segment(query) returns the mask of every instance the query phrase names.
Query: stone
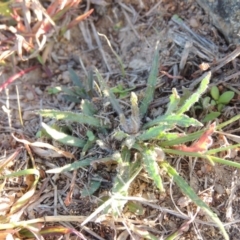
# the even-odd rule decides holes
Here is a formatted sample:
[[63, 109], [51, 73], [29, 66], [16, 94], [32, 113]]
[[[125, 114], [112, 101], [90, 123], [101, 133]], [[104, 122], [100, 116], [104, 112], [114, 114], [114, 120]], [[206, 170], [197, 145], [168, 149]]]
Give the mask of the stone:
[[232, 43], [239, 44], [240, 42], [240, 0], [197, 0], [197, 2], [204, 10], [209, 16], [211, 20], [213, 25], [221, 32], [228, 43]]

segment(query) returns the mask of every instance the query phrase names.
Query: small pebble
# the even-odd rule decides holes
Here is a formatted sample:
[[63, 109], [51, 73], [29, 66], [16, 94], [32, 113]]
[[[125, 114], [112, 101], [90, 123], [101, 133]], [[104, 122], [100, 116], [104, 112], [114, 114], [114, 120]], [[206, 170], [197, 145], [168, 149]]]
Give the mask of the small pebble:
[[34, 99], [34, 95], [31, 91], [27, 91], [26, 95], [27, 99], [31, 101], [32, 100]]
[[70, 72], [66, 71], [64, 72], [63, 72], [62, 76], [63, 82], [64, 84], [68, 84], [70, 81], [69, 73]]
[[219, 194], [223, 194], [224, 192], [224, 188], [221, 186], [223, 185], [217, 184], [215, 186], [215, 191]]
[[64, 65], [60, 65], [58, 69], [61, 71], [66, 71], [67, 69], [67, 65], [65, 63]]
[[199, 23], [198, 22], [195, 18], [191, 18], [190, 21], [191, 22], [189, 22], [191, 27], [195, 28], [199, 27]]
[[31, 111], [24, 111], [23, 116], [22, 115], [23, 120], [30, 120], [32, 117], [33, 119], [34, 113]]
[[43, 92], [38, 86], [37, 88], [36, 86], [35, 91], [38, 95], [42, 95], [43, 93]]

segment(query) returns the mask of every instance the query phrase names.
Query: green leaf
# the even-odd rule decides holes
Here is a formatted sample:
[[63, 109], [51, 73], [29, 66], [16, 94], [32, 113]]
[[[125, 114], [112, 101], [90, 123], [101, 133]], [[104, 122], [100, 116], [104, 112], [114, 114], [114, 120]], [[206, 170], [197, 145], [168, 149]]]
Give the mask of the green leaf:
[[125, 117], [119, 103], [117, 99], [104, 80], [100, 74], [97, 69], [95, 70], [100, 86], [102, 91], [104, 95], [104, 96], [108, 98], [111, 104], [114, 109], [118, 114], [120, 119], [120, 123], [123, 127], [124, 129], [128, 129], [128, 125]]
[[227, 91], [225, 92], [219, 97], [218, 102], [218, 103], [227, 104], [231, 101], [235, 94], [235, 93], [231, 91]]
[[162, 132], [161, 136], [162, 137], [158, 139], [165, 140], [170, 140], [168, 141], [181, 138], [187, 135], [185, 133], [181, 133], [167, 132]]
[[129, 201], [126, 205], [126, 206], [130, 212], [134, 213], [135, 215], [142, 216], [144, 214], [145, 210], [146, 209], [142, 206], [143, 205], [137, 202]]
[[99, 127], [103, 127], [100, 120], [97, 118], [83, 114], [84, 113], [77, 113], [65, 111], [54, 110], [48, 109], [44, 109], [46, 110], [39, 110], [38, 113], [44, 117], [54, 118], [58, 120], [62, 120], [84, 124], [88, 124], [90, 126]]
[[61, 89], [65, 94], [72, 96], [79, 97], [79, 96], [74, 90], [64, 86], [62, 86]]
[[62, 87], [58, 86], [56, 87], [51, 87], [47, 88], [47, 93], [49, 94], [53, 94], [53, 95], [58, 93], [62, 91]]
[[203, 134], [204, 130], [200, 130], [196, 132], [194, 132], [185, 136], [180, 137], [175, 139], [161, 142], [161, 147], [172, 146], [182, 144], [188, 142], [193, 141], [197, 139]]
[[192, 90], [191, 92], [188, 88], [182, 87], [182, 92], [183, 92], [180, 98], [180, 101], [178, 105], [181, 106], [182, 106], [187, 99], [192, 95]]
[[168, 125], [171, 124], [174, 126], [178, 125], [179, 126], [184, 127], [195, 126], [199, 126], [197, 127], [204, 126], [200, 122], [193, 118], [188, 117], [188, 116], [183, 114], [179, 115], [173, 114], [168, 114], [170, 115], [166, 115], [160, 116], [157, 118], [149, 122], [142, 127], [145, 129], [151, 127], [155, 125], [160, 125], [164, 124]]
[[174, 128], [174, 125], [172, 124], [168, 124], [165, 122], [166, 123], [161, 124], [163, 125], [157, 126], [150, 128], [142, 133], [142, 134], [137, 137], [138, 140], [140, 141], [144, 141], [153, 139], [157, 139], [161, 138], [162, 134], [162, 132], [164, 132], [170, 130]]
[[92, 194], [98, 190], [101, 185], [101, 183], [102, 182], [98, 181], [91, 180], [89, 186], [85, 186], [87, 187], [85, 188], [81, 191], [81, 197], [91, 196]]
[[47, 133], [48, 135], [49, 133], [50, 137], [57, 141], [61, 143], [69, 146], [82, 147], [85, 145], [85, 141], [76, 137], [68, 135], [53, 128], [44, 123], [42, 123], [42, 126]]
[[[70, 133], [71, 135], [71, 130], [68, 126], [64, 125], [66, 126], [60, 126], [56, 124], [53, 124], [49, 126], [51, 127], [51, 128], [56, 130], [60, 132], [62, 132], [69, 135]], [[51, 136], [47, 133], [45, 129], [42, 129], [38, 131], [36, 135], [36, 136], [40, 138], [41, 137], [51, 138]]]
[[79, 77], [74, 70], [70, 67], [69, 66], [68, 70], [70, 77], [70, 78], [74, 85], [80, 87], [78, 88], [84, 89], [83, 83], [82, 85], [80, 78]]
[[118, 167], [118, 173], [114, 180], [114, 185], [112, 189], [112, 204], [103, 211], [108, 214], [111, 210], [111, 213], [115, 216], [119, 215], [127, 202], [127, 200], [125, 199], [115, 199], [115, 196], [121, 196], [125, 197], [128, 196], [128, 191], [131, 183], [137, 176], [142, 169], [141, 162], [142, 161], [138, 161], [130, 162], [131, 158], [131, 152], [125, 147], [124, 147], [121, 153], [122, 162], [119, 162]]
[[[86, 158], [86, 159], [73, 162], [73, 163], [65, 165], [65, 166], [53, 169], [48, 170], [45, 172], [50, 173], [62, 173], [68, 171], [72, 171], [82, 167], [88, 166], [92, 163], [98, 159], [92, 158]], [[113, 158], [109, 157], [106, 159], [110, 160]]]
[[117, 99], [111, 90], [108, 86], [105, 81], [100, 74], [97, 69], [95, 70], [100, 86], [102, 91], [105, 97], [107, 97], [111, 103], [114, 109], [115, 110], [116, 110], [119, 115], [123, 114], [123, 112]]
[[118, 85], [112, 88], [111, 89], [112, 92], [116, 94], [119, 94], [119, 97], [120, 99], [125, 97], [129, 94], [131, 90], [135, 89], [135, 87], [126, 89], [125, 90], [121, 84], [118, 84]]
[[210, 112], [210, 113], [206, 115], [202, 121], [202, 122], [206, 123], [204, 122], [208, 122], [214, 120], [220, 116], [222, 114], [219, 112]]
[[169, 100], [170, 98], [169, 104], [168, 102], [168, 107], [166, 112], [165, 115], [168, 115], [172, 113], [177, 109], [178, 105], [180, 102], [180, 98], [176, 89], [174, 87], [172, 90], [172, 95], [171, 93]]
[[10, 5], [11, 7], [11, 1], [6, 1], [8, 2], [0, 2], [0, 15], [4, 16], [5, 17], [10, 17], [12, 12]]
[[158, 73], [159, 63], [159, 42], [157, 42], [155, 49], [155, 54], [154, 52], [152, 67], [147, 82], [147, 87], [145, 95], [140, 106], [140, 112], [141, 116], [144, 116], [146, 113], [150, 104], [153, 100], [155, 89], [155, 85], [156, 87]]
[[212, 97], [214, 100], [218, 100], [219, 98], [219, 94], [220, 96], [219, 90], [217, 86], [213, 86], [211, 89], [210, 93]]
[[216, 101], [212, 99], [210, 102], [211, 107], [212, 106], [216, 106]]
[[68, 95], [63, 95], [62, 97], [68, 102], [80, 103], [79, 102], [81, 101], [79, 97]]
[[202, 100], [202, 106], [204, 109], [208, 109], [210, 105], [211, 98], [208, 96], [206, 98], [205, 96]]
[[145, 169], [148, 173], [148, 175], [152, 178], [154, 182], [161, 192], [163, 192], [165, 191], [163, 185], [162, 180], [160, 176], [160, 170], [158, 165], [156, 161], [157, 159], [157, 154], [155, 150], [144, 148], [142, 152], [142, 157], [144, 164]]
[[180, 115], [189, 110], [193, 105], [194, 104], [199, 101], [199, 99], [201, 96], [206, 90], [208, 86], [210, 80], [211, 74], [211, 72], [206, 73], [208, 74], [204, 74], [204, 76], [203, 80], [202, 80], [200, 85], [196, 92], [191, 95], [180, 108], [177, 112], [178, 115]]
[[86, 136], [87, 134], [88, 139], [84, 146], [82, 150], [81, 157], [85, 156], [86, 152], [95, 144], [96, 140], [96, 138], [92, 131], [88, 130]]
[[[208, 159], [214, 162], [222, 164], [228, 166], [233, 167], [240, 168], [240, 163], [239, 163], [232, 161], [226, 160], [222, 158], [220, 158], [213, 156], [208, 155], [204, 155], [204, 158]], [[215, 150], [214, 148], [213, 150]]]
[[240, 118], [240, 114], [239, 114], [235, 116], [231, 118], [231, 119], [224, 122], [218, 125], [217, 126], [217, 130], [221, 129], [230, 124], [234, 122], [234, 121], [238, 121]]
[[118, 131], [114, 132], [113, 137], [114, 138], [119, 141], [121, 141], [128, 137], [130, 135], [120, 130], [116, 130]]
[[96, 112], [97, 112], [95, 107], [93, 103], [86, 99], [84, 100], [82, 100], [81, 103], [81, 107], [83, 114], [90, 116], [92, 116], [93, 117]]
[[217, 109], [220, 113], [222, 111], [225, 106], [224, 104], [219, 104], [217, 105]]
[[170, 166], [167, 162], [163, 162], [159, 165], [162, 167], [166, 170], [169, 176], [173, 177], [173, 181], [177, 184], [183, 193], [188, 197], [198, 206], [203, 210], [204, 210], [207, 215], [211, 217], [211, 218], [217, 225], [221, 231], [223, 235], [226, 240], [229, 240], [229, 237], [222, 223], [215, 213], [210, 209], [206, 203], [202, 201], [194, 191], [182, 177], [180, 176], [179, 175], [175, 169]]

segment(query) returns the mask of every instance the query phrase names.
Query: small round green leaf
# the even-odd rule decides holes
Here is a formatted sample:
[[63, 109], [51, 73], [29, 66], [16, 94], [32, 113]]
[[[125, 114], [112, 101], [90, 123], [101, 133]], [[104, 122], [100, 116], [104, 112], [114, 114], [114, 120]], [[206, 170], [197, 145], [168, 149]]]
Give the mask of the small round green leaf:
[[218, 103], [227, 104], [231, 101], [234, 96], [235, 93], [232, 91], [228, 91], [224, 92], [220, 97], [219, 96]]
[[210, 93], [212, 97], [214, 100], [218, 100], [219, 96], [219, 90], [217, 86], [213, 86], [211, 89]]

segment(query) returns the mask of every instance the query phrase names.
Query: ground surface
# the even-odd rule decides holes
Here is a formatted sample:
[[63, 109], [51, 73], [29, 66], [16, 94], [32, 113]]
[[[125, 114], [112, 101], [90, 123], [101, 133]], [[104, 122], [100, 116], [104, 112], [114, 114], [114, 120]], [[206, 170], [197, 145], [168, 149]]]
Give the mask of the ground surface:
[[[237, 75], [231, 75], [239, 72], [240, 64], [239, 59], [235, 59], [221, 68], [217, 69], [220, 60], [235, 50], [235, 45], [228, 46], [223, 38], [210, 23], [208, 17], [201, 8], [192, 1], [161, 1], [128, 0], [119, 1], [106, 0], [107, 5], [91, 4], [90, 8], [94, 8], [94, 12], [90, 18], [80, 24], [79, 28], [72, 29], [70, 40], [63, 40], [55, 44], [47, 66], [52, 75], [49, 78], [44, 70], [40, 68], [27, 74], [9, 87], [9, 94], [2, 92], [0, 98], [1, 105], [0, 118], [1, 156], [10, 155], [19, 147], [24, 146], [12, 138], [10, 133], [14, 132], [16, 136], [22, 136], [31, 142], [36, 141], [36, 134], [40, 127], [40, 117], [33, 112], [41, 108], [47, 108], [74, 111], [79, 109], [79, 105], [66, 102], [61, 94], [55, 95], [50, 95], [47, 90], [51, 87], [62, 86], [72, 86], [67, 68], [71, 66], [83, 80], [87, 78], [89, 72], [95, 67], [100, 71], [111, 87], [121, 83], [125, 88], [135, 87], [135, 92], [140, 96], [146, 86], [146, 82], [151, 65], [155, 44], [160, 41], [159, 83], [156, 89], [155, 99], [149, 111], [149, 117], [153, 118], [161, 114], [165, 109], [171, 89], [175, 88], [182, 94], [182, 87], [188, 87], [192, 91], [196, 87], [195, 80], [202, 75], [200, 64], [204, 62], [209, 63], [214, 72], [211, 82], [221, 86], [223, 90], [234, 88], [238, 96], [223, 112], [218, 121], [224, 121], [240, 113], [239, 94], [239, 81]], [[111, 180], [115, 174], [116, 168], [100, 164], [96, 168], [80, 169], [77, 174], [71, 203], [67, 206], [63, 203], [67, 196], [73, 175], [71, 171], [65, 174], [49, 175], [44, 174], [38, 188], [40, 192], [38, 200], [28, 207], [21, 216], [21, 220], [54, 215], [64, 215], [87, 216], [92, 213], [97, 206], [97, 199], [107, 194], [111, 187]], [[240, 229], [239, 217], [240, 213], [239, 171], [234, 168], [218, 165], [213, 167], [200, 159], [188, 159], [182, 158], [176, 159], [169, 157], [170, 161], [204, 201], [208, 203], [225, 224], [231, 239], [239, 239]], [[168, 178], [164, 179], [167, 192], [160, 195], [149, 179], [142, 172], [131, 188], [132, 196], [139, 197], [155, 201], [150, 205], [142, 204], [144, 210], [140, 216], [125, 209], [122, 217], [126, 224], [138, 227], [138, 233], [142, 230], [147, 230], [160, 239], [175, 231], [198, 211], [195, 206], [187, 201], [178, 189]], [[111, 222], [106, 218], [103, 223], [89, 223], [83, 232], [87, 239], [113, 239], [117, 235], [116, 239], [144, 239], [135, 233], [130, 237], [121, 221]], [[218, 229], [211, 225], [208, 219], [200, 211], [194, 221], [185, 230], [179, 239], [223, 239]], [[42, 153], [34, 153], [36, 163], [41, 171], [59, 166], [63, 166], [71, 161], [62, 157], [54, 159], [49, 152]], [[91, 197], [82, 198], [80, 192], [92, 177], [104, 179], [99, 191]], [[193, 31], [208, 40], [208, 44], [196, 41], [191, 33], [170, 19], [177, 13]], [[26, 183], [13, 178], [4, 187], [4, 194], [8, 196], [15, 191], [26, 187]], [[28, 161], [26, 150], [22, 149], [20, 155], [12, 163], [10, 167], [16, 171], [21, 169]], [[107, 43], [104, 37], [97, 35], [97, 32], [105, 34], [110, 41], [113, 48], [123, 61], [127, 75], [124, 79], [121, 74], [120, 65]], [[37, 139], [41, 141], [47, 141], [60, 148], [70, 151], [78, 158], [81, 153], [79, 149], [70, 149], [45, 139]], [[223, 130], [228, 133], [239, 134], [239, 122]], [[16, 86], [18, 86], [23, 122], [23, 127], [20, 121], [17, 102]], [[0, 78], [1, 83], [15, 71], [9, 68]], [[34, 63], [19, 63], [18, 68], [23, 69]], [[103, 157], [107, 152], [99, 148], [99, 157]], [[78, 224], [71, 222], [66, 225], [79, 229]], [[11, 129], [9, 125], [9, 116], [4, 106], [10, 109]], [[79, 12], [83, 10], [88, 6], [82, 1]], [[240, 162], [239, 155], [231, 156], [232, 160]], [[202, 118], [201, 112], [193, 112], [198, 119]], [[51, 123], [52, 119], [44, 119], [44, 123]], [[189, 49], [185, 46], [192, 43], [194, 47]], [[84, 134], [84, 130], [80, 130], [77, 134]], [[98, 236], [92, 236], [94, 231]], [[44, 189], [40, 188], [45, 182]], [[117, 117], [112, 114], [110, 118]]]

